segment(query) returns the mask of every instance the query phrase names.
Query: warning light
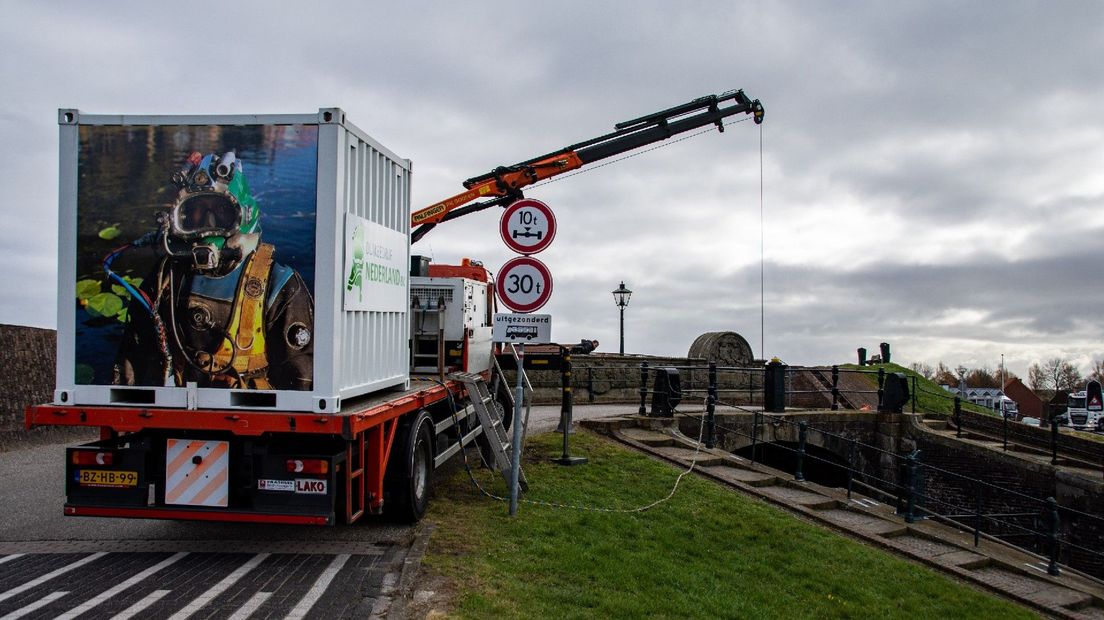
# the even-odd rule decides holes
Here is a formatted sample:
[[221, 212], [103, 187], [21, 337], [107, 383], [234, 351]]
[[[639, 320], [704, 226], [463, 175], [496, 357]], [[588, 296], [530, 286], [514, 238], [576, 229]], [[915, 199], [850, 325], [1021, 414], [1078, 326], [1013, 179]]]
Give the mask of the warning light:
[[329, 474], [329, 462], [325, 459], [288, 459], [286, 462], [286, 471], [290, 473], [321, 474]]
[[110, 452], [101, 452], [85, 450], [78, 450], [71, 453], [71, 460], [74, 465], [89, 466], [109, 466], [113, 464], [114, 457], [114, 453]]

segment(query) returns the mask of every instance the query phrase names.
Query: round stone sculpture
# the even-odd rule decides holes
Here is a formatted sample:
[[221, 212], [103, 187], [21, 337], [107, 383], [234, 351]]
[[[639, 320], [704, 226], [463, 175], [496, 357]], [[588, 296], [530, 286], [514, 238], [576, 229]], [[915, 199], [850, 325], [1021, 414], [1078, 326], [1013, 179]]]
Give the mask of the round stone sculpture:
[[704, 333], [695, 340], [690, 347], [688, 354], [688, 358], [700, 358], [714, 362], [718, 365], [735, 367], [751, 365], [754, 359], [752, 350], [747, 340], [733, 331]]

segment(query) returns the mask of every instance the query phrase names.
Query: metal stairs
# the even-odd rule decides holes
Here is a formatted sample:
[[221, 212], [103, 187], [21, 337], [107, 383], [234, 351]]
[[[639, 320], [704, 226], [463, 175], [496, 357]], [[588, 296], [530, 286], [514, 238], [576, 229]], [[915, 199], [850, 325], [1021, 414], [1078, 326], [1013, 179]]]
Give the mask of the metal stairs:
[[[511, 468], [512, 450], [511, 439], [504, 426], [502, 416], [495, 404], [495, 400], [489, 389], [488, 385], [482, 376], [477, 374], [459, 372], [450, 374], [449, 378], [463, 383], [469, 395], [473, 407], [484, 430], [493, 458], [492, 467], [502, 475], [509, 482]], [[519, 470], [519, 486], [522, 491], [529, 489], [524, 472]], [[521, 420], [515, 419], [514, 424], [524, 424]]]

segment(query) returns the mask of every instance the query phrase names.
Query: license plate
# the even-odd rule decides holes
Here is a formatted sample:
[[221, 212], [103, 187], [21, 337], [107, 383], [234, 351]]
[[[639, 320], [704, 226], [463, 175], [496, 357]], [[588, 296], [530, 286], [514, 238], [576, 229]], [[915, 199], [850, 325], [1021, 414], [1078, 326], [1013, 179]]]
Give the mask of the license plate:
[[136, 487], [138, 482], [138, 473], [134, 471], [92, 470], [80, 470], [79, 482], [81, 486], [102, 487], [123, 488]]

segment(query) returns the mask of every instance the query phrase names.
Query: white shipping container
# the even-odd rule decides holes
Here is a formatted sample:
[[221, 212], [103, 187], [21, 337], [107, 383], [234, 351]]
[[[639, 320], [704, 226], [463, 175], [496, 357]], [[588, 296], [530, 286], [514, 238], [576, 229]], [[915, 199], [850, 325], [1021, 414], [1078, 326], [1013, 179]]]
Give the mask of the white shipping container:
[[340, 108], [304, 115], [160, 116], [86, 115], [74, 110], [60, 109], [59, 270], [57, 385], [54, 404], [338, 412], [343, 400], [382, 389], [409, 386], [409, 236], [411, 165], [347, 122]]

